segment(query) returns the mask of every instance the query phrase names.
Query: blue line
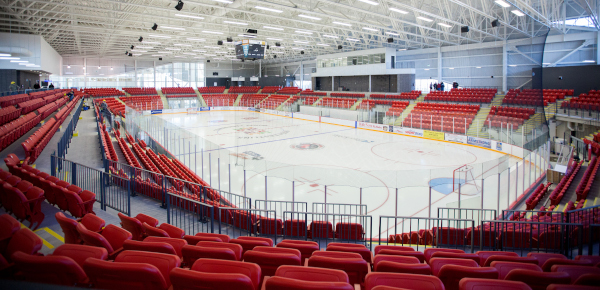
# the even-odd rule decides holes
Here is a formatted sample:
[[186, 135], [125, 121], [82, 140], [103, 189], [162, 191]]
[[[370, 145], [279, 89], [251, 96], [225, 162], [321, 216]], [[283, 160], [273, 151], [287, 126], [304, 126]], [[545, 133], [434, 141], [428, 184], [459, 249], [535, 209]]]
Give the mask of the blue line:
[[217, 149], [207, 150], [205, 152], [215, 151], [224, 149], [228, 149], [240, 147], [250, 146], [260, 144], [268, 143], [286, 140], [301, 138], [312, 136], [320, 135], [338, 132], [343, 131], [352, 130], [350, 129], [341, 129], [343, 130], [339, 130], [328, 132], [314, 134], [301, 136], [287, 138], [274, 140], [261, 142], [249, 144], [235, 146], [229, 147], [225, 147]]

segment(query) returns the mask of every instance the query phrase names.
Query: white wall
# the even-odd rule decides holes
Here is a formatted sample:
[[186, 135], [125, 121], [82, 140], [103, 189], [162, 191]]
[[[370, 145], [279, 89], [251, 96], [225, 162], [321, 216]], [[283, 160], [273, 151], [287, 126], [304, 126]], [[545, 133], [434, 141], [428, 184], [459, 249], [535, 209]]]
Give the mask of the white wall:
[[37, 65], [40, 67], [28, 67], [15, 63], [11, 63], [10, 60], [0, 60], [0, 69], [9, 69], [26, 70], [43, 71], [59, 75], [61, 74], [61, 68], [62, 58], [41, 36], [35, 35], [8, 33], [0, 33], [0, 53], [9, 53], [14, 57], [18, 57], [22, 60], [28, 61], [28, 63]]

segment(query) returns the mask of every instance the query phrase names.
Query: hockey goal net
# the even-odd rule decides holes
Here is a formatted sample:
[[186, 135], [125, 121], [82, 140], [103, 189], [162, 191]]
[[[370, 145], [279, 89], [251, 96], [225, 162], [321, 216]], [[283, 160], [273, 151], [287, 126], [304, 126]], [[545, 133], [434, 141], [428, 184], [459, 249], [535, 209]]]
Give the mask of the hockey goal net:
[[198, 114], [198, 108], [194, 107], [192, 108], [187, 108], [187, 114]]
[[458, 191], [459, 187], [463, 187], [467, 185], [471, 185], [475, 187], [477, 191], [479, 190], [477, 185], [475, 181], [473, 170], [473, 166], [466, 164], [460, 167], [459, 167], [453, 171], [453, 192]]

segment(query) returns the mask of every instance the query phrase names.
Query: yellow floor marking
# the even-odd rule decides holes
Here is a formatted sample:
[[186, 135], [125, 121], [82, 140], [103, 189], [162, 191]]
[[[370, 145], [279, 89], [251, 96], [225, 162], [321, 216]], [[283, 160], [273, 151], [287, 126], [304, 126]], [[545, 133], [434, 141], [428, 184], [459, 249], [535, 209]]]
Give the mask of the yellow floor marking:
[[50, 229], [51, 228], [45, 227], [46, 228], [42, 228], [51, 235], [55, 237], [55, 238], [59, 240], [63, 243], [64, 243], [64, 238], [57, 233]]
[[[54, 247], [54, 246], [44, 239], [42, 238], [38, 235], [39, 238], [41, 239], [43, 244], [50, 249], [53, 249]], [[20, 222], [21, 228], [28, 228], [28, 227], [21, 223]], [[34, 233], [44, 229], [43, 227], [42, 229], [38, 229], [34, 231]]]

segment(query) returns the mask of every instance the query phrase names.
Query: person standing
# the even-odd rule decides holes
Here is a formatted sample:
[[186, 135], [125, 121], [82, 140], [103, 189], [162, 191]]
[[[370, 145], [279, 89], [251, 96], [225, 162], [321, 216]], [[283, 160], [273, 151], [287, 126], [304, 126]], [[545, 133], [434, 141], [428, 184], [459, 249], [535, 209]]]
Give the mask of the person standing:
[[51, 83], [48, 88], [50, 89], [54, 89], [54, 85]]
[[12, 81], [10, 85], [9, 86], [9, 91], [14, 92], [14, 91], [18, 91], [19, 89], [18, 85], [16, 85], [16, 82]]
[[73, 100], [74, 94], [73, 90], [72, 90], [68, 93], [67, 94], [68, 98], [69, 96], [69, 101], [72, 101]]
[[441, 86], [441, 91], [444, 91], [444, 87], [445, 87], [444, 83], [442, 82], [440, 86]]
[[108, 128], [106, 129], [111, 128], [112, 126], [112, 115], [108, 108], [108, 106], [105, 100], [103, 100], [100, 106], [101, 108], [101, 112], [103, 116], [106, 121], [107, 125]]
[[34, 90], [39, 90], [40, 88], [39, 82], [37, 80], [33, 87]]

